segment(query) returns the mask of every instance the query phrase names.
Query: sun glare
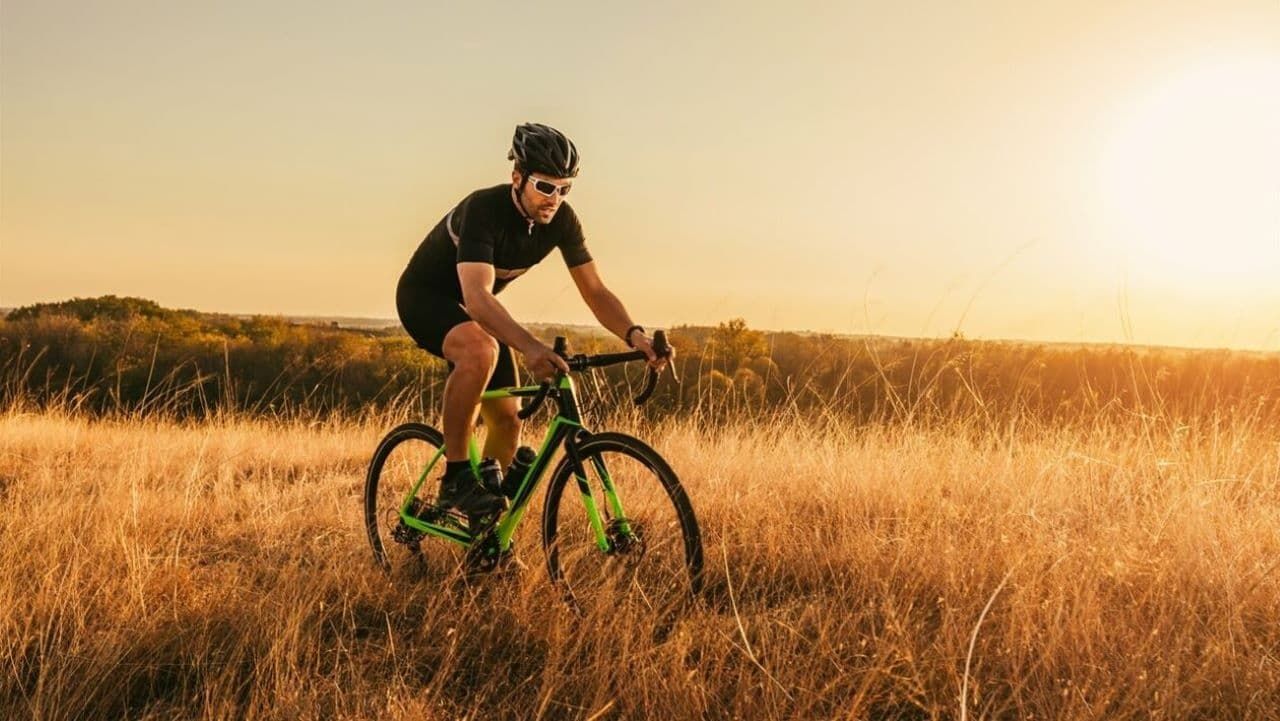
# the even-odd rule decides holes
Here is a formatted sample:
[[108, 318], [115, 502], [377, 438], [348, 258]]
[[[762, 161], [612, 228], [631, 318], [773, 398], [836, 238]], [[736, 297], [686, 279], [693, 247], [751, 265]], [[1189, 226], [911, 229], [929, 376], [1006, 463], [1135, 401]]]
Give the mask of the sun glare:
[[1125, 255], [1129, 271], [1155, 280], [1197, 290], [1244, 289], [1273, 280], [1280, 269], [1280, 57], [1208, 64], [1169, 80], [1125, 108], [1103, 156], [1101, 180], [1111, 233]]

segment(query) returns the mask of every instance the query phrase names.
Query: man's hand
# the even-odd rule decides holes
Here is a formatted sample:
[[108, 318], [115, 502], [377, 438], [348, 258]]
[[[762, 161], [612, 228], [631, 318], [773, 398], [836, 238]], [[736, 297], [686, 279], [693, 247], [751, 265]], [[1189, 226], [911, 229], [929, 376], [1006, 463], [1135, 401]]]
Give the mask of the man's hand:
[[660, 372], [664, 370], [669, 360], [675, 357], [675, 348], [668, 344], [669, 356], [658, 356], [653, 348], [651, 339], [642, 331], [636, 330], [632, 334], [630, 339], [636, 349], [644, 351], [648, 359], [648, 366]]
[[522, 352], [524, 364], [536, 381], [549, 380], [553, 379], [557, 370], [566, 372], [570, 370], [566, 362], [549, 347], [539, 342], [526, 348]]

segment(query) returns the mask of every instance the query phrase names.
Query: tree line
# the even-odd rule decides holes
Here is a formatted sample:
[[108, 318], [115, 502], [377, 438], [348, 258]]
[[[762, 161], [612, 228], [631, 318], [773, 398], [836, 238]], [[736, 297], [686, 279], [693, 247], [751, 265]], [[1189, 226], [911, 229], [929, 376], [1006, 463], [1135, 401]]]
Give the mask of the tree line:
[[[732, 318], [713, 327], [679, 326], [669, 329], [679, 384], [665, 380], [642, 412], [657, 417], [684, 413], [715, 423], [733, 418], [766, 419], [781, 409], [860, 422], [931, 422], [964, 417], [1000, 426], [1020, 418], [1059, 423], [1113, 416], [1141, 416], [1188, 420], [1245, 414], [1256, 420], [1272, 420], [1280, 408], [1280, 355], [1239, 351], [978, 341], [963, 338], [919, 339], [760, 331]], [[418, 348], [401, 329], [367, 330], [294, 322], [278, 317], [242, 317], [163, 308], [151, 300], [105, 296], [22, 307], [0, 320], [0, 404], [66, 408], [89, 413], [166, 414], [197, 418], [227, 412], [275, 415], [375, 412], [396, 407], [434, 418], [446, 372], [445, 364]], [[625, 408], [644, 380], [642, 366], [601, 369], [583, 377], [589, 412]], [[548, 342], [554, 334], [568, 337], [571, 352], [599, 353], [621, 350], [621, 341], [582, 329], [539, 325]]]

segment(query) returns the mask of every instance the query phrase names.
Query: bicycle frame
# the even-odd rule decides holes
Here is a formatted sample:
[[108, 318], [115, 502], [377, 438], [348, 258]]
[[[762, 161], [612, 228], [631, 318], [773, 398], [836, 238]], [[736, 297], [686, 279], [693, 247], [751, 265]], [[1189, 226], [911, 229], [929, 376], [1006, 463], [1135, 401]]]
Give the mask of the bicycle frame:
[[[508, 510], [503, 513], [494, 527], [499, 551], [509, 551], [516, 530], [549, 464], [555, 449], [562, 444], [571, 463], [597, 545], [604, 553], [612, 549], [600, 511], [592, 494], [578, 450], [579, 434], [584, 431], [574, 395], [574, 383], [567, 374], [559, 379], [557, 399], [559, 410], [550, 425], [535, 458], [523, 478]], [[423, 533], [445, 539], [469, 547], [476, 539], [470, 532], [459, 527], [423, 521], [409, 513], [410, 504], [444, 455], [443, 445], [429, 461], [401, 504], [399, 515], [405, 525]], [[630, 531], [620, 498], [602, 460], [593, 458], [593, 465], [600, 476], [605, 496], [613, 518], [618, 520], [620, 532], [630, 535]], [[484, 392], [481, 400], [515, 397], [532, 397], [540, 391], [539, 385], [502, 388]], [[473, 469], [478, 468], [481, 455], [473, 435], [467, 452]]]

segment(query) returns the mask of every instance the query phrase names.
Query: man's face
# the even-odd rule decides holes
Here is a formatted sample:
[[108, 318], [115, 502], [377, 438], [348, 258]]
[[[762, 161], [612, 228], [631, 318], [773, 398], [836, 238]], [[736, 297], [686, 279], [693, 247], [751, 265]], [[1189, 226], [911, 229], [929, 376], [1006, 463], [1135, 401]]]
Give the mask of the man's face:
[[[572, 178], [559, 178], [539, 173], [531, 173], [521, 195], [522, 207], [536, 223], [543, 224], [550, 223], [572, 184]], [[513, 183], [518, 190], [520, 183], [520, 173], [512, 172]]]

